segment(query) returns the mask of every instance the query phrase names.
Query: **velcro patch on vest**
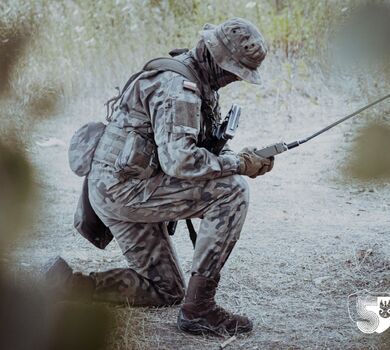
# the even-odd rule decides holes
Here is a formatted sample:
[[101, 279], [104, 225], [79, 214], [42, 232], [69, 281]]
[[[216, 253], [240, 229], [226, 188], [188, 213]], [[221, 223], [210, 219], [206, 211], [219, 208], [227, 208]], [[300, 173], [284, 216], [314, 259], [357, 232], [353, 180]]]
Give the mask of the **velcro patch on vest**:
[[183, 88], [196, 92], [196, 93], [199, 92], [198, 88], [196, 84], [197, 83], [195, 83], [188, 81], [183, 81]]

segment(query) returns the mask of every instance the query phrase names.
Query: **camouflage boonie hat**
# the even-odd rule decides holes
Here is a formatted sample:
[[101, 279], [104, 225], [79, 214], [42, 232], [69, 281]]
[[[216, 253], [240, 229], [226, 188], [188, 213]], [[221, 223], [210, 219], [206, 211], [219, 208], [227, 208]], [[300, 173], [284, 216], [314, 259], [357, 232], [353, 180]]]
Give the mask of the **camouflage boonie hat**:
[[256, 70], [259, 68], [267, 53], [267, 48], [264, 38], [255, 25], [248, 21], [240, 18], [232, 18], [217, 26], [209, 24], [205, 25], [201, 34], [209, 51], [218, 65], [225, 70], [234, 74], [246, 81], [256, 84], [261, 84], [260, 73]]

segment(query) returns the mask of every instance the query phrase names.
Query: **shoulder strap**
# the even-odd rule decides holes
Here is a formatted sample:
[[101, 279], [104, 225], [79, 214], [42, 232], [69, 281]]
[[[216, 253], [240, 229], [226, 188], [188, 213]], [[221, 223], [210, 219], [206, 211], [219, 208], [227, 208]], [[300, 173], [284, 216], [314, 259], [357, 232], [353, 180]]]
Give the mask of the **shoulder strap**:
[[183, 62], [173, 58], [165, 57], [157, 58], [151, 60], [145, 64], [142, 70], [132, 75], [126, 83], [122, 90], [120, 94], [122, 96], [125, 91], [127, 90], [130, 85], [142, 72], [147, 71], [153, 70], [164, 71], [172, 71], [179, 74], [183, 76], [190, 81], [196, 83], [200, 88], [201, 83], [195, 71]]
[[183, 62], [173, 58], [166, 58], [162, 57], [160, 58], [156, 58], [146, 63], [143, 69], [144, 70], [172, 71], [179, 74], [183, 76], [190, 81], [196, 83], [200, 88], [200, 82], [198, 77], [195, 71]]
[[[134, 80], [135, 81], [143, 72], [151, 70], [166, 71], [172, 71], [179, 74], [184, 76], [188, 80], [197, 84], [200, 89], [202, 84], [197, 75], [195, 71], [188, 65], [183, 62], [173, 58], [163, 57], [153, 59], [146, 63], [142, 70], [132, 75], [128, 80], [121, 91], [120, 91], [118, 87], [119, 92], [118, 96], [116, 96], [107, 101], [106, 105], [107, 107], [107, 114], [106, 119], [109, 121], [113, 113], [116, 104], [118, 100], [122, 98], [125, 92]], [[109, 111], [111, 106], [111, 112]]]
[[131, 76], [126, 83], [123, 88], [121, 92], [120, 93], [121, 97], [123, 94], [134, 80], [139, 76], [140, 76], [143, 71], [140, 71], [136, 73]]
[[[122, 98], [125, 92], [134, 80], [135, 81], [143, 72], [152, 70], [165, 71], [172, 71], [179, 74], [184, 76], [188, 80], [197, 84], [199, 89], [201, 86], [201, 82], [198, 77], [195, 71], [191, 67], [187, 65], [183, 62], [173, 58], [162, 57], [153, 59], [146, 63], [142, 70], [132, 75], [128, 80], [121, 91], [119, 91], [119, 95], [112, 98], [106, 103], [107, 109], [107, 114], [106, 119], [109, 120], [113, 112], [113, 110], [117, 101]], [[109, 107], [111, 103], [111, 112], [110, 114]]]

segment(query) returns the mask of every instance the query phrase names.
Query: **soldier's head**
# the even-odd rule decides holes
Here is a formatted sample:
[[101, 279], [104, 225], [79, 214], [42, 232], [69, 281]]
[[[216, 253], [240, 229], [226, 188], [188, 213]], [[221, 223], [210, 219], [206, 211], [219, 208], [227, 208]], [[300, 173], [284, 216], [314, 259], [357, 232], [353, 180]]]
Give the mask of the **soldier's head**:
[[255, 25], [248, 21], [240, 18], [232, 18], [216, 26], [209, 24], [205, 25], [201, 34], [201, 39], [196, 48], [198, 58], [209, 64], [216, 85], [215, 88], [219, 88], [225, 86], [231, 82], [238, 80], [244, 80], [256, 84], [260, 84], [261, 80], [258, 70], [267, 53], [267, 48], [264, 38]]

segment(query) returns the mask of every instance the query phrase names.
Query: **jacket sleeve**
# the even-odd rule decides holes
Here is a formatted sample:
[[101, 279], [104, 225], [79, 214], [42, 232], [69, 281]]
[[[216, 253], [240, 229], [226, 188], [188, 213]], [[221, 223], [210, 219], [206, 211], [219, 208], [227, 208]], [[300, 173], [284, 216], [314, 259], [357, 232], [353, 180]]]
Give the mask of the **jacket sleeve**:
[[210, 152], [204, 148], [196, 147], [197, 140], [201, 127], [201, 100], [196, 91], [183, 87], [184, 78], [177, 75], [163, 85], [161, 91], [156, 91], [148, 102], [154, 136], [157, 147], [159, 161], [162, 169], [167, 175], [183, 179], [197, 179], [202, 180], [216, 178], [238, 173], [239, 163], [238, 155], [233, 154], [228, 154], [217, 156]]
[[236, 155], [236, 153], [232, 150], [230, 148], [228, 144], [225, 144], [225, 145], [222, 150], [221, 153], [221, 155]]

